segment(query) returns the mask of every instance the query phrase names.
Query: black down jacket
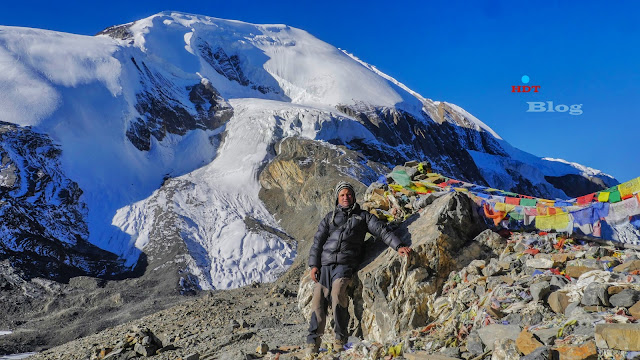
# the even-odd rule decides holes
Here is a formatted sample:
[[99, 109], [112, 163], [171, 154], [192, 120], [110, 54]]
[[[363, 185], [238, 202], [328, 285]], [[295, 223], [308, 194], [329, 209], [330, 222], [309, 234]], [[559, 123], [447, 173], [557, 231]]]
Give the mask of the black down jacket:
[[396, 250], [403, 245], [399, 238], [386, 228], [386, 224], [370, 213], [361, 209], [357, 203], [349, 210], [337, 207], [335, 211], [335, 218], [332, 222], [333, 212], [328, 213], [322, 220], [314, 237], [314, 242], [310, 250], [309, 267], [318, 267], [335, 264], [342, 264], [357, 267], [361, 260], [365, 235], [369, 232], [383, 241], [387, 245]]

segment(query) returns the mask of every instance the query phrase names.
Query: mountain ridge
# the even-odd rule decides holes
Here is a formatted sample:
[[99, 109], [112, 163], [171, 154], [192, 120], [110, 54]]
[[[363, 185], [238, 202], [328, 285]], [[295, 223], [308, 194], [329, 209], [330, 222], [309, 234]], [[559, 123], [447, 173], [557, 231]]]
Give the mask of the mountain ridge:
[[[71, 35], [42, 30], [5, 27], [0, 35], [0, 56], [18, 65], [13, 77], [0, 81], [2, 89], [13, 89], [0, 101], [10, 122], [46, 133], [62, 150], [60, 170], [79, 184], [89, 213], [83, 218], [88, 228], [86, 240], [125, 259], [130, 269], [148, 245], [162, 238], [150, 239], [152, 218], [144, 207], [168, 179], [185, 180], [207, 191], [203, 200], [230, 206], [229, 212], [197, 210], [179, 195], [176, 208], [185, 210], [181, 216], [179, 240], [193, 238], [195, 248], [216, 249], [222, 234], [208, 223], [224, 222], [222, 229], [235, 229], [225, 241], [235, 246], [223, 255], [228, 260], [255, 250], [242, 240], [251, 235], [243, 220], [248, 216], [278, 230], [277, 220], [260, 204], [258, 179], [260, 171], [274, 156], [273, 146], [286, 137], [295, 136], [345, 146], [387, 166], [413, 159], [429, 159], [437, 171], [459, 179], [510, 190], [554, 197], [566, 197], [561, 179], [551, 184], [544, 176], [580, 175], [585, 171], [569, 164], [552, 163], [512, 148], [489, 127], [458, 106], [425, 98], [348, 52], [321, 41], [305, 31], [285, 25], [260, 25], [169, 11], [165, 11], [128, 24], [111, 26], [94, 37]], [[199, 279], [203, 288], [213, 286], [210, 280], [222, 276], [225, 267], [209, 267], [221, 254], [206, 252], [204, 263], [189, 266], [191, 273], [210, 272]], [[288, 265], [295, 253], [284, 249], [282, 255], [267, 255], [270, 261]], [[26, 82], [43, 100], [40, 104], [19, 91]], [[248, 275], [229, 284], [233, 287], [251, 283], [255, 278]], [[263, 235], [255, 245], [259, 248], [270, 242], [270, 235]], [[593, 174], [606, 186], [616, 181], [599, 174]], [[274, 240], [283, 248], [288, 248], [286, 237]], [[248, 135], [253, 136], [252, 151], [246, 151]], [[255, 263], [239, 273], [256, 273]], [[215, 179], [197, 178], [196, 173]]]

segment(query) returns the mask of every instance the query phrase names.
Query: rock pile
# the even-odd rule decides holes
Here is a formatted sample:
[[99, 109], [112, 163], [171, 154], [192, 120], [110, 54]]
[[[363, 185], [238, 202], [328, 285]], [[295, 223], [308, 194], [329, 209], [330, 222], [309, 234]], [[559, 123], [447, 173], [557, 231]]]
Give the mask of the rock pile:
[[109, 347], [97, 348], [91, 358], [93, 360], [112, 359], [110, 360], [125, 359], [131, 359], [139, 357], [148, 357], [153, 355], [171, 350], [177, 349], [169, 340], [166, 345], [147, 327], [142, 327], [134, 326], [130, 331], [126, 333], [121, 341], [117, 342], [113, 348]]
[[[473, 231], [464, 232], [459, 230], [491, 224], [489, 219], [473, 220], [478, 208], [465, 209], [464, 192], [447, 192], [437, 188], [452, 180], [430, 173], [429, 164], [413, 162], [394, 168], [392, 173], [371, 184], [367, 190], [362, 207], [395, 226], [416, 251], [408, 263], [399, 262], [391, 251], [378, 257], [359, 271], [352, 307], [359, 322], [354, 333], [370, 341], [354, 341], [341, 359], [373, 359], [391, 355], [395, 346], [401, 346], [405, 358], [426, 359], [427, 354], [466, 359], [543, 359], [640, 358], [640, 253], [636, 250], [569, 238], [553, 233], [510, 233], [504, 230], [499, 235], [490, 229], [473, 238]], [[300, 282], [299, 305], [305, 315], [311, 286], [304, 275]], [[450, 216], [454, 221], [441, 221]]]
[[[430, 322], [422, 328], [407, 332], [392, 341], [380, 342], [362, 341], [352, 337], [345, 351], [339, 355], [327, 345], [328, 352], [320, 354], [319, 359], [383, 359], [399, 358], [414, 359], [563, 359], [572, 360], [595, 359], [640, 359], [640, 252], [574, 240], [543, 233], [514, 234], [503, 240], [502, 253], [487, 260], [474, 260], [460, 270], [451, 272], [440, 293], [429, 296], [427, 303]], [[496, 240], [491, 230], [485, 230], [476, 240], [491, 238]]]
[[550, 234], [525, 233], [512, 235], [506, 242], [506, 246], [500, 257], [474, 261], [459, 271], [451, 273], [440, 294], [429, 302], [431, 323], [413, 334], [409, 347], [433, 352], [441, 352], [449, 356], [467, 359], [488, 357], [490, 352], [493, 359], [550, 359], [589, 359], [598, 357], [622, 359], [640, 356], [640, 279], [638, 252], [569, 239]]

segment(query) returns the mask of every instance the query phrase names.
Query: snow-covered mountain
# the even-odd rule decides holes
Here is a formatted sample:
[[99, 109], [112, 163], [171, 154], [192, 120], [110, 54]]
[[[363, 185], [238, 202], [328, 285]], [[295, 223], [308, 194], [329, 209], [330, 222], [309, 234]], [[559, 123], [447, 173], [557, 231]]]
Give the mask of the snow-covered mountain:
[[[258, 174], [274, 155], [272, 147], [286, 137], [297, 136], [349, 147], [369, 159], [391, 165], [411, 159], [429, 159], [435, 170], [458, 179], [539, 196], [567, 198], [576, 184], [586, 189], [609, 186], [617, 182], [609, 176], [575, 164], [543, 159], [513, 148], [485, 124], [455, 104], [428, 100], [357, 57], [319, 40], [305, 31], [284, 25], [259, 25], [174, 12], [163, 12], [133, 23], [111, 27], [93, 37], [26, 28], [0, 26], [0, 120], [19, 131], [30, 131], [45, 140], [32, 151], [37, 154], [52, 148], [60, 153], [41, 164], [10, 150], [33, 143], [26, 139], [0, 137], [0, 212], [3, 217], [15, 208], [8, 199], [18, 197], [20, 183], [7, 176], [24, 177], [29, 166], [39, 169], [52, 183], [41, 195], [43, 218], [57, 213], [43, 208], [61, 206], [61, 185], [77, 190], [70, 212], [75, 219], [62, 230], [58, 221], [40, 221], [42, 237], [70, 248], [83, 241], [119, 255], [128, 267], [134, 267], [143, 252], [149, 268], [159, 269], [171, 262], [185, 272], [184, 280], [195, 277], [202, 288], [225, 288], [274, 279], [290, 265], [296, 254], [296, 244], [285, 234], [259, 198]], [[3, 245], [18, 243], [29, 237], [17, 227], [0, 227]], [[28, 198], [19, 210], [34, 215]], [[46, 251], [35, 246], [32, 250], [46, 257]]]

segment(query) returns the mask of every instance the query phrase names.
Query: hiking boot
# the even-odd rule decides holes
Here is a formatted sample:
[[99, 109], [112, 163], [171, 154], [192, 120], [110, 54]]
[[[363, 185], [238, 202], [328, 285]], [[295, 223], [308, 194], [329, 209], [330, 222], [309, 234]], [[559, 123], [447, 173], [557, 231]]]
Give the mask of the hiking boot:
[[335, 352], [339, 352], [344, 351], [344, 346], [346, 345], [346, 341], [344, 340], [339, 339], [335, 339], [333, 345], [333, 349]]

